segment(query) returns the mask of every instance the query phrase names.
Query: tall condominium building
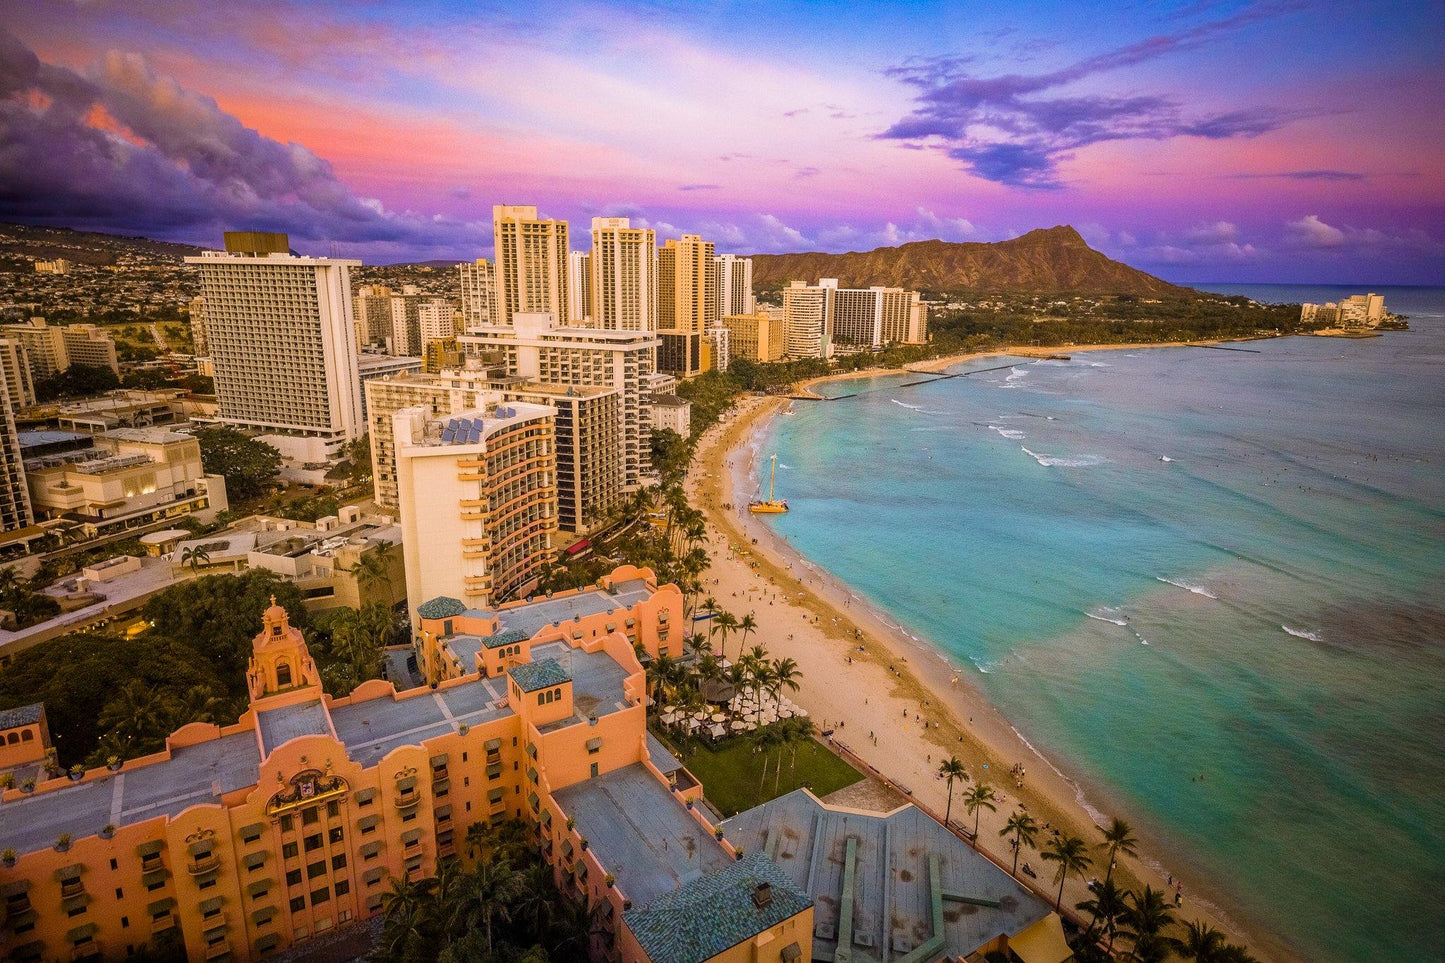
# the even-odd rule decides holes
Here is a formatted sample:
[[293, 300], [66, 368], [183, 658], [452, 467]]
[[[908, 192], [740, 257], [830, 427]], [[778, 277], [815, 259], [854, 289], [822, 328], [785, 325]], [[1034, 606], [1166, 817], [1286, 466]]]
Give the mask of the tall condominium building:
[[12, 405], [17, 408], [25, 407], [36, 403], [33, 376], [27, 350], [19, 339], [7, 337], [0, 337], [0, 370], [3, 374]]
[[668, 239], [658, 254], [658, 329], [701, 332], [716, 325], [718, 314], [715, 279], [717, 270], [714, 244], [696, 235], [685, 235], [678, 239]]
[[731, 332], [726, 326], [721, 324], [707, 330], [704, 334], [704, 343], [709, 354], [708, 369], [726, 373], [730, 365], [731, 355]]
[[786, 327], [782, 311], [764, 308], [750, 314], [726, 316], [721, 321], [730, 333], [730, 354], [734, 356], [760, 362], [771, 362], [781, 360], [787, 352]]
[[190, 327], [193, 343], [193, 355], [197, 357], [208, 357], [208, 342], [206, 330], [205, 307], [205, 296], [196, 296], [190, 301], [188, 310]]
[[593, 308], [591, 275], [592, 255], [587, 252], [571, 251], [568, 255], [569, 322], [576, 324], [584, 322]]
[[39, 381], [64, 371], [74, 364], [107, 368], [119, 376], [120, 370], [115, 343], [111, 335], [102, 328], [89, 324], [51, 325], [43, 318], [35, 317], [28, 322], [0, 326], [0, 337], [14, 340], [23, 346], [30, 365], [32, 381]]
[[592, 279], [590, 312], [593, 326], [609, 330], [652, 331], [657, 329], [658, 259], [655, 230], [630, 227], [629, 218], [593, 218], [591, 263]]
[[484, 258], [478, 258], [472, 263], [462, 263], [458, 265], [464, 331], [476, 325], [483, 326], [498, 323], [497, 292], [492, 262]]
[[34, 268], [37, 273], [63, 275], [69, 273], [73, 265], [68, 259], [60, 258], [59, 259], [38, 261], [34, 262]]
[[623, 456], [619, 392], [611, 387], [549, 384], [506, 375], [505, 368], [457, 367], [430, 375], [411, 375], [369, 382], [366, 387], [376, 504], [397, 508], [398, 498], [395, 445], [391, 430], [392, 414], [407, 407], [426, 406], [434, 415], [453, 414], [512, 401], [546, 405], [555, 408], [558, 522], [562, 531], [584, 534], [594, 529], [623, 498]]
[[404, 285], [401, 294], [393, 294], [390, 299], [391, 317], [391, 327], [388, 334], [391, 353], [399, 355], [420, 356], [424, 343], [421, 333], [420, 310], [425, 298], [415, 285]]
[[[21, 402], [21, 387], [15, 374], [21, 363], [18, 346], [13, 342], [0, 340], [0, 361], [4, 358], [7, 343], [16, 349], [10, 362], [0, 365], [0, 533], [14, 531], [32, 525], [34, 520], [15, 421], [14, 412]], [[30, 378], [27, 370], [25, 377]]]
[[[442, 298], [431, 298], [421, 301], [418, 307], [418, 322], [421, 348], [433, 340], [453, 338], [457, 335], [457, 309], [452, 301]], [[422, 351], [406, 353], [420, 355]]]
[[467, 357], [500, 361], [508, 374], [551, 384], [616, 388], [619, 398], [618, 416], [623, 457], [623, 490], [636, 490], [651, 476], [651, 435], [648, 415], [658, 340], [652, 333], [557, 327], [550, 314], [524, 313], [513, 316], [513, 324], [481, 330], [457, 339]]
[[833, 340], [836, 345], [878, 350], [886, 344], [926, 340], [920, 334], [924, 329], [925, 308], [917, 291], [877, 286], [865, 289], [838, 288], [834, 298]]
[[715, 258], [714, 298], [717, 305], [717, 314], [719, 318], [731, 315], [749, 315], [754, 312], [756, 303], [752, 285], [753, 260], [723, 253]]
[[384, 343], [392, 334], [392, 290], [384, 285], [368, 285], [360, 288], [353, 298], [353, 316], [358, 346]]
[[783, 306], [786, 329], [787, 355], [797, 358], [811, 357], [824, 359], [832, 354], [832, 330], [837, 289], [837, 280], [824, 278], [816, 285], [811, 286], [801, 281], [793, 281], [783, 291]]
[[360, 261], [295, 256], [288, 253], [286, 235], [227, 234], [225, 252], [210, 251], [185, 261], [199, 266], [207, 313], [218, 400], [218, 421], [317, 441], [327, 457], [335, 457], [342, 443], [357, 439], [364, 430], [349, 273]]
[[441, 595], [464, 599], [470, 607], [484, 608], [530, 589], [556, 554], [554, 538], [558, 529], [555, 446], [555, 409], [548, 406], [511, 402], [456, 414], [436, 415], [425, 405], [401, 410], [392, 416], [408, 598], [417, 629], [416, 612], [422, 601]]
[[492, 324], [510, 325], [516, 313], [547, 312], [560, 319], [569, 318], [568, 265], [569, 240], [567, 221], [539, 219], [536, 206], [494, 206], [493, 213], [498, 314]]

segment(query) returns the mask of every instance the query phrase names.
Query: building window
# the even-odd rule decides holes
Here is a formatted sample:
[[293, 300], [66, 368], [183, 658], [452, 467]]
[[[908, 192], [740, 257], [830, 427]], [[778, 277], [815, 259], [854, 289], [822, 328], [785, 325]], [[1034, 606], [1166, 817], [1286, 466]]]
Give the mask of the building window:
[[294, 816], [290, 814], [284, 814], [280, 820], [280, 827], [283, 832], [290, 832], [294, 827]]
[[299, 896], [292, 898], [289, 902], [290, 909], [293, 913], [303, 911], [306, 907], [306, 902], [304, 897]]
[[349, 893], [349, 881], [345, 880], [339, 880], [335, 886], [335, 893], [338, 897], [343, 896]]
[[306, 837], [304, 841], [304, 845], [305, 851], [310, 852], [322, 847], [323, 841], [321, 834], [317, 833]]
[[308, 807], [302, 811], [302, 819], [303, 825], [312, 825], [318, 822], [319, 818], [319, 813], [316, 807]]
[[343, 829], [339, 827], [331, 828], [328, 834], [329, 841], [334, 844], [340, 843], [343, 841], [344, 835]]
[[347, 864], [347, 859], [346, 854], [342, 853], [332, 857], [331, 864], [333, 870], [342, 870]]
[[283, 844], [283, 858], [288, 859], [295, 858], [298, 854], [298, 846], [294, 841]]
[[339, 803], [334, 800], [327, 803], [327, 814], [329, 818], [336, 818], [339, 814]]
[[278, 688], [285, 688], [290, 686], [292, 681], [291, 669], [288, 663], [282, 661], [277, 664], [276, 671]]
[[286, 872], [286, 881], [289, 886], [299, 885], [302, 881], [302, 871], [299, 869], [293, 869]]
[[309, 864], [307, 868], [307, 879], [313, 879], [326, 874], [326, 862], [323, 860]]
[[330, 889], [323, 887], [311, 892], [310, 898], [312, 907], [327, 902], [330, 898]]

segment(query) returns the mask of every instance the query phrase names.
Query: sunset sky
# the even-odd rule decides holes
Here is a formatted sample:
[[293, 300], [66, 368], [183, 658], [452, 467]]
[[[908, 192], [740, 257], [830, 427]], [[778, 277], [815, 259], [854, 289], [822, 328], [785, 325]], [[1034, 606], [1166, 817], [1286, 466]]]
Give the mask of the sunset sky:
[[991, 241], [1066, 222], [1109, 255], [1174, 280], [1445, 284], [1445, 4], [1283, 3], [594, 3], [328, 3], [180, 0], [0, 0], [0, 219], [123, 232], [216, 245], [223, 227], [288, 230], [297, 249], [378, 261], [491, 256], [491, 205], [527, 202], [573, 222], [574, 247], [585, 248], [588, 217], [624, 213], [668, 236], [698, 231], [733, 253], [860, 250], [925, 238]]

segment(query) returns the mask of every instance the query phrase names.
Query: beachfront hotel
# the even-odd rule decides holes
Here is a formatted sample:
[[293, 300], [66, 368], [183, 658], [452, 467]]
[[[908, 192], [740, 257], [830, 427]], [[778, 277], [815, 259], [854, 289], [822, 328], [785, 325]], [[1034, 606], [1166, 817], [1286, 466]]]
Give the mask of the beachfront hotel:
[[405, 553], [407, 594], [415, 630], [419, 602], [438, 595], [454, 596], [480, 607], [532, 588], [556, 553], [557, 511], [554, 407], [509, 402], [449, 415], [434, 415], [426, 405], [404, 409], [392, 416], [402, 537]]
[[730, 333], [730, 350], [732, 355], [760, 362], [770, 362], [782, 360], [787, 351], [786, 324], [783, 314], [775, 309], [761, 308], [752, 313], [723, 316], [721, 323]]
[[349, 270], [362, 262], [291, 255], [287, 235], [250, 232], [225, 232], [225, 252], [208, 251], [184, 261], [199, 266], [218, 405], [216, 420], [234, 427], [265, 431], [265, 439], [295, 463], [334, 461], [344, 443], [358, 439], [364, 430], [356, 332], [353, 323]]
[[496, 310], [490, 323], [494, 325], [510, 325], [518, 312], [547, 312], [558, 318], [569, 318], [568, 265], [568, 223], [562, 220], [540, 219], [536, 206], [512, 206], [498, 205], [493, 208], [495, 263]]
[[248, 669], [249, 708], [233, 726], [193, 723], [174, 733], [155, 755], [34, 785], [45, 743], [43, 706], [0, 714], [0, 742], [11, 744], [22, 788], [6, 790], [0, 808], [1, 877], [8, 959], [25, 960], [118, 958], [174, 931], [193, 960], [257, 960], [382, 911], [392, 879], [427, 879], [446, 859], [463, 858], [470, 826], [527, 821], [561, 891], [587, 900], [600, 924], [590, 955], [618, 963], [762, 963], [886, 957], [900, 963], [983, 957], [994, 950], [1025, 963], [1062, 963], [1069, 958], [1055, 913], [993, 864], [909, 804], [878, 814], [827, 805], [802, 789], [719, 823], [710, 821], [698, 781], [647, 729], [644, 660], [681, 652], [682, 595], [644, 570], [623, 565], [594, 587], [483, 610], [443, 596], [423, 603], [418, 644], [434, 684], [399, 692], [388, 681], [369, 681], [341, 699], [324, 694], [304, 639], [279, 605], [264, 612]]
[[657, 329], [658, 291], [658, 254], [655, 230], [631, 227], [629, 218], [611, 217], [592, 218], [592, 249], [588, 259], [587, 277], [591, 296], [590, 313], [592, 324], [603, 329], [650, 332]]

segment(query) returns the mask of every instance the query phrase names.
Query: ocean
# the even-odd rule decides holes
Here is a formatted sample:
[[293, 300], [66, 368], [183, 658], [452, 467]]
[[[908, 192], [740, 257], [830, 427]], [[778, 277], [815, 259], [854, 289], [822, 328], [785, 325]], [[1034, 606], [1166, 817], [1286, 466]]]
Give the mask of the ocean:
[[[1126, 814], [1147, 834], [1165, 868], [1223, 895], [1225, 911], [1272, 931], [1309, 960], [1441, 959], [1445, 924], [1439, 901], [1445, 877], [1445, 328], [1445, 288], [1377, 288], [1392, 311], [1409, 315], [1411, 330], [1364, 341], [1298, 337], [1235, 345], [1236, 351], [1185, 347], [1076, 353], [1070, 361], [981, 360], [952, 370], [1002, 368], [909, 388], [906, 375], [824, 385], [834, 403], [794, 403], [794, 413], [775, 419], [760, 453], [779, 457], [778, 490], [792, 512], [767, 519], [795, 548], [859, 591], [965, 670], [1020, 732], [1077, 782], [1093, 808]], [[1366, 289], [1224, 284], [1207, 288], [1271, 301], [1330, 300]]]

